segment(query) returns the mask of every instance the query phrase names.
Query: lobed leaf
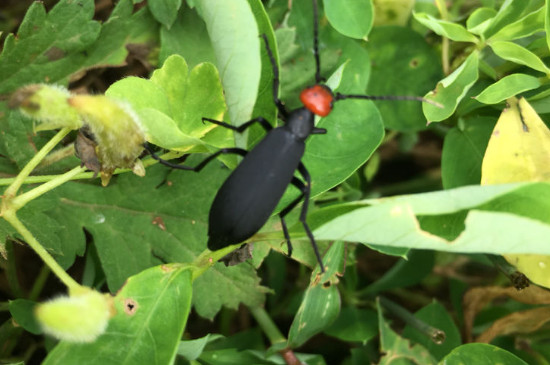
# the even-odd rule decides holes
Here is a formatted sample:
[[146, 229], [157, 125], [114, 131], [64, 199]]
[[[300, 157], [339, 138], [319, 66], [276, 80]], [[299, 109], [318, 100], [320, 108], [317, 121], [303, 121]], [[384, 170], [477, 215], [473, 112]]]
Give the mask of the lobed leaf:
[[94, 2], [90, 0], [76, 2], [65, 0], [57, 3], [48, 14], [43, 4], [37, 2], [32, 4], [21, 24], [17, 37], [12, 34], [8, 35], [5, 41], [3, 50], [0, 56], [0, 77], [2, 81], [0, 88], [0, 94], [6, 94], [13, 91], [21, 85], [33, 83], [54, 82], [64, 83], [71, 74], [79, 69], [85, 62], [86, 56], [83, 51], [97, 39], [101, 27], [99, 23], [92, 20], [94, 12]]

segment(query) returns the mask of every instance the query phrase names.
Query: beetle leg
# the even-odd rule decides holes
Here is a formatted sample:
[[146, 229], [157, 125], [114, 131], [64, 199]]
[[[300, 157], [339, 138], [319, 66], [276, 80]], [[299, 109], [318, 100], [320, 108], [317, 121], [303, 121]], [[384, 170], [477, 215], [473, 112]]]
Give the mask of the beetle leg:
[[170, 162], [163, 159], [156, 155], [152, 149], [149, 144], [145, 143], [144, 146], [147, 151], [148, 151], [152, 158], [156, 160], [161, 164], [172, 168], [197, 172], [201, 171], [206, 165], [217, 157], [221, 154], [237, 154], [244, 157], [249, 151], [239, 148], [224, 148], [217, 151], [205, 159], [197, 165], [193, 167], [191, 166], [187, 166]]
[[288, 116], [288, 112], [285, 107], [283, 102], [279, 99], [278, 95], [279, 89], [279, 70], [268, 41], [266, 35], [262, 33], [262, 37], [265, 43], [266, 50], [272, 66], [273, 74], [273, 82], [272, 86], [273, 96], [273, 100], [279, 112], [281, 120], [285, 121]]
[[244, 123], [239, 126], [234, 126], [230, 124], [220, 121], [209, 118], [203, 117], [201, 121], [207, 121], [220, 126], [236, 131], [240, 133], [244, 132], [245, 130], [255, 123], [259, 123], [265, 130], [267, 133], [273, 128], [269, 122], [263, 117], [258, 117]]
[[287, 214], [303, 199], [304, 202], [302, 208], [299, 219], [302, 224], [311, 243], [313, 248], [322, 273], [324, 273], [325, 269], [314, 237], [306, 221], [310, 195], [310, 191], [311, 179], [309, 173], [301, 161], [297, 169], [305, 180], [305, 184], [299, 179], [293, 176], [291, 183], [299, 189], [302, 193], [299, 197], [294, 200], [279, 213], [285, 237], [286, 238], [289, 251], [289, 256], [291, 256], [292, 248], [290, 241], [290, 237], [283, 217]]

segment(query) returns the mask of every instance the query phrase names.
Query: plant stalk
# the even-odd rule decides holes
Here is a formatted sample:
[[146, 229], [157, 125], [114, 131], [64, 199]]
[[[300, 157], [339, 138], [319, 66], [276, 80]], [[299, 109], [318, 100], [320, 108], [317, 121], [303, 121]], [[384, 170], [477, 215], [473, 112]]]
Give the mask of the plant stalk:
[[445, 332], [428, 324], [425, 322], [417, 318], [411, 313], [404, 308], [399, 305], [388, 299], [383, 297], [379, 297], [379, 301], [382, 307], [390, 312], [402, 320], [407, 324], [416, 329], [430, 338], [434, 343], [438, 344], [442, 344], [445, 340], [446, 336]]
[[38, 254], [43, 261], [52, 271], [67, 287], [71, 291], [80, 289], [81, 287], [76, 281], [67, 274], [64, 270], [47, 251], [36, 239], [32, 234], [17, 217], [14, 210], [10, 210], [4, 211], [4, 219], [12, 225], [23, 238], [26, 243]]
[[71, 132], [71, 128], [63, 128], [51, 139], [47, 142], [37, 154], [31, 159], [17, 176], [9, 187], [5, 190], [4, 194], [5, 198], [14, 197], [21, 186], [25, 181], [25, 180], [30, 174], [41, 162], [48, 154], [65, 136]]

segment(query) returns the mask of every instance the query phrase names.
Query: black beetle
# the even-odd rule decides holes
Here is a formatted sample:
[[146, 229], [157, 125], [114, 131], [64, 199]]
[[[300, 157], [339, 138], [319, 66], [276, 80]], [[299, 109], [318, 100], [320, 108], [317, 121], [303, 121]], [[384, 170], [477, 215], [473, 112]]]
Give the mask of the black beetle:
[[[262, 117], [254, 118], [238, 127], [219, 121], [203, 117], [204, 120], [241, 133], [257, 122], [267, 131], [266, 136], [250, 151], [238, 148], [227, 148], [219, 150], [194, 167], [185, 166], [168, 162], [156, 156], [149, 146], [145, 146], [153, 157], [161, 163], [173, 168], [188, 170], [199, 171], [220, 154], [237, 154], [244, 157], [242, 161], [226, 180], [216, 194], [209, 213], [208, 246], [209, 250], [216, 250], [245, 241], [259, 231], [269, 218], [280, 200], [289, 184], [296, 186], [302, 193], [279, 213], [284, 234], [288, 247], [288, 256], [292, 254], [292, 246], [284, 218], [303, 198], [304, 202], [299, 219], [312, 245], [322, 273], [324, 270], [323, 262], [312, 233], [306, 221], [310, 194], [310, 175], [301, 161], [305, 150], [305, 140], [312, 134], [325, 134], [326, 130], [314, 126], [314, 115], [327, 116], [331, 112], [334, 102], [342, 99], [397, 100], [414, 100], [431, 102], [419, 97], [395, 96], [344, 95], [339, 93], [334, 94], [328, 86], [321, 84], [318, 39], [317, 0], [312, 0], [314, 15], [314, 54], [316, 66], [316, 84], [302, 91], [300, 98], [304, 106], [288, 112], [283, 103], [278, 97], [279, 83], [278, 69], [266, 36], [262, 35], [273, 70], [273, 99], [284, 125], [274, 128]], [[304, 181], [293, 175], [297, 169]]]

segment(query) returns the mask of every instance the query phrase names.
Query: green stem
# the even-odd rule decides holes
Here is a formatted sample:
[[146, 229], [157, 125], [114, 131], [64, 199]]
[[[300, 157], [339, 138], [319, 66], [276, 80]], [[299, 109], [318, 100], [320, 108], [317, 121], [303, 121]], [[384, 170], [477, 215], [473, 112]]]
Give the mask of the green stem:
[[12, 240], [8, 239], [5, 244], [5, 248], [7, 257], [6, 278], [11, 289], [12, 293], [14, 297], [19, 298], [23, 297], [23, 291], [18, 280], [16, 269], [16, 264], [14, 255], [13, 244]]
[[[29, 176], [25, 178], [22, 184], [31, 184], [42, 183], [50, 181], [63, 175], [37, 175], [35, 176]], [[72, 177], [72, 180], [77, 180], [90, 179], [96, 177], [97, 174], [93, 172], [82, 172]], [[0, 178], [0, 186], [3, 186], [12, 184], [18, 178]], [[159, 162], [151, 158], [146, 159], [142, 161], [145, 168], [146, 167], [157, 164]], [[116, 169], [113, 174], [114, 175], [132, 171], [131, 169]], [[169, 154], [161, 156], [163, 158]], [[174, 156], [168, 157], [175, 158]]]
[[434, 343], [438, 344], [442, 344], [445, 340], [446, 336], [444, 331], [434, 327], [417, 318], [411, 313], [404, 308], [384, 297], [379, 297], [379, 302], [382, 307], [401, 319], [407, 324], [416, 329], [430, 338]]
[[36, 167], [47, 155], [67, 134], [71, 132], [71, 128], [63, 128], [49, 141], [42, 148], [27, 164], [18, 175], [12, 183], [6, 190], [3, 194], [7, 197], [12, 197], [16, 195], [19, 189], [25, 180]]
[[84, 167], [78, 166], [61, 175], [59, 175], [55, 178], [43, 184], [12, 199], [11, 205], [14, 210], [18, 210], [31, 201], [37, 198], [47, 192], [55, 188], [72, 179], [76, 175], [85, 171], [87, 169]]
[[518, 291], [527, 288], [530, 284], [529, 279], [514, 266], [507, 262], [504, 257], [497, 255], [491, 255], [487, 254], [486, 256], [492, 261], [493, 265], [507, 277]]
[[51, 271], [49, 267], [47, 265], [43, 265], [40, 272], [35, 280], [33, 285], [28, 296], [28, 300], [36, 301], [45, 285], [47, 279]]
[[261, 328], [266, 335], [269, 339], [272, 345], [279, 343], [283, 343], [287, 341], [287, 340], [279, 330], [273, 321], [264, 308], [259, 306], [249, 307], [252, 315], [258, 323]]
[[61, 281], [66, 285], [69, 290], [78, 290], [81, 286], [64, 271], [63, 269], [47, 251], [36, 239], [32, 234], [17, 217], [14, 210], [10, 209], [5, 211], [3, 216], [5, 220], [11, 224], [23, 238], [26, 243], [37, 253], [44, 262]]

